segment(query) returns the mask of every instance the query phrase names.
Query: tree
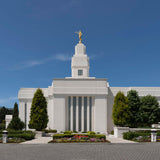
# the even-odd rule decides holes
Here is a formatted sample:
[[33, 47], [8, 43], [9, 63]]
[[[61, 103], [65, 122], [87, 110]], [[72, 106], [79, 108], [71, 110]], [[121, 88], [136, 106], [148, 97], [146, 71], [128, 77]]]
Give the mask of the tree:
[[140, 117], [140, 123], [141, 127], [149, 127], [152, 125], [150, 124], [158, 123], [160, 120], [160, 111], [159, 104], [156, 98], [156, 97], [149, 95], [142, 97], [141, 100], [141, 106], [139, 111]]
[[114, 102], [112, 116], [114, 124], [118, 126], [123, 126], [121, 127], [127, 126], [130, 118], [130, 113], [128, 104], [128, 100], [122, 92], [118, 92], [115, 97]]
[[7, 108], [3, 106], [4, 107], [0, 107], [0, 123], [2, 123], [5, 119], [5, 115], [9, 114], [13, 114], [13, 109]]
[[137, 92], [138, 91], [132, 90], [127, 93], [127, 94], [129, 109], [131, 113], [130, 118], [129, 127], [138, 127], [139, 123], [139, 110], [141, 105], [140, 98]]
[[16, 103], [15, 102], [13, 112], [13, 116], [11, 121], [8, 126], [8, 129], [18, 130], [22, 130], [24, 127], [25, 126], [24, 122], [21, 121], [19, 117], [18, 104]]
[[48, 121], [47, 108], [47, 103], [46, 99], [43, 94], [42, 90], [39, 87], [35, 93], [32, 101], [31, 110], [30, 116], [29, 127], [30, 128], [34, 129], [39, 130], [45, 129], [47, 126]]

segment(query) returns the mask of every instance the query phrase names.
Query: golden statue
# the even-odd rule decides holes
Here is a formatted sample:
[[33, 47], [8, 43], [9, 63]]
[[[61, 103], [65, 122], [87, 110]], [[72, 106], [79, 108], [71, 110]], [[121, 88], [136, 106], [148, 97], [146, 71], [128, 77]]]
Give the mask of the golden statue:
[[78, 32], [74, 32], [77, 33], [79, 36], [79, 43], [82, 43], [82, 34], [81, 30]]

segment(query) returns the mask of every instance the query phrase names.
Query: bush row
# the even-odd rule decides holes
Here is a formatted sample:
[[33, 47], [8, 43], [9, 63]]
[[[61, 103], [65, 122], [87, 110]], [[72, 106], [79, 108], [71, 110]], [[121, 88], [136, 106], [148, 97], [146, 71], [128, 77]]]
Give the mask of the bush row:
[[8, 137], [11, 138], [21, 138], [27, 140], [31, 140], [35, 138], [35, 133], [23, 133], [21, 134], [9, 134]]
[[[19, 131], [9, 130], [8, 133], [8, 138], [24, 138], [22, 139], [29, 140], [34, 139], [35, 135], [35, 133], [31, 131]], [[0, 131], [0, 137], [2, 137], [2, 131]]]
[[44, 133], [57, 133], [57, 132], [56, 128], [55, 130], [48, 130], [44, 129], [46, 130], [42, 130], [46, 132]]
[[105, 140], [106, 136], [105, 135], [97, 134], [98, 135], [94, 134], [96, 135], [92, 134], [57, 134], [53, 135], [53, 140], [56, 139], [67, 138], [71, 138], [75, 136], [88, 136], [88, 138], [95, 138], [99, 139], [104, 138]]
[[139, 132], [140, 133], [136, 132], [125, 132], [127, 133], [123, 133], [123, 138], [127, 140], [132, 140], [134, 138], [141, 136], [149, 136], [152, 134], [150, 133], [145, 133], [141, 132], [143, 133]]

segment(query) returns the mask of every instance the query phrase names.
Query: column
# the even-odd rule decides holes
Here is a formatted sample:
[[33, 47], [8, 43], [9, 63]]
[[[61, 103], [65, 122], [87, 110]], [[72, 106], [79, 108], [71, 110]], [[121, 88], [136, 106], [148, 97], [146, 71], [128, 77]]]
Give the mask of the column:
[[79, 118], [79, 113], [78, 115], [79, 111], [79, 106], [78, 108], [79, 105], [78, 104], [79, 100], [78, 102], [78, 97], [76, 97], [76, 130], [78, 133], [79, 129], [79, 122], [78, 124], [79, 120], [78, 122]]
[[90, 119], [89, 116], [90, 118], [89, 113], [89, 108], [90, 108], [89, 104], [90, 100], [89, 102], [89, 97], [87, 97], [87, 131], [89, 131], [89, 128], [90, 124], [89, 126], [90, 122]]
[[71, 95], [71, 102], [70, 115], [70, 124], [71, 122], [70, 126], [70, 130], [74, 131], [73, 130], [73, 97]]
[[84, 130], [84, 97], [82, 97], [82, 104], [81, 117], [81, 132], [85, 131]]
[[95, 97], [92, 97], [92, 121], [91, 119], [92, 123], [91, 121], [92, 126], [91, 128], [93, 132], [94, 130], [95, 132], [94, 125], [94, 120], [95, 112], [94, 114], [95, 106]]

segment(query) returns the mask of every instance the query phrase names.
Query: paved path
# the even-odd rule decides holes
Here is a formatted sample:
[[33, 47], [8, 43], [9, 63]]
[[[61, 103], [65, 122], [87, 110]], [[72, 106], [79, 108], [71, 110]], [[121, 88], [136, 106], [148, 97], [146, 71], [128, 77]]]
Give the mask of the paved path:
[[[53, 139], [51, 138], [53, 137], [41, 137], [34, 139], [30, 141], [27, 141], [20, 144], [46, 144]], [[123, 138], [116, 138], [112, 135], [110, 135], [105, 138], [110, 141], [112, 143], [137, 143], [132, 141], [121, 139]]]
[[21, 144], [0, 144], [0, 160], [160, 160], [160, 143], [158, 142], [156, 143], [142, 143], [126, 144], [122, 144], [100, 143], [84, 143], [58, 144], [27, 144], [29, 145]]
[[110, 141], [112, 143], [136, 143], [138, 142], [128, 141], [130, 140], [125, 140], [121, 138], [116, 138], [112, 135], [110, 135], [105, 138]]
[[41, 137], [34, 139], [30, 141], [27, 141], [20, 144], [46, 144], [53, 139], [51, 138], [53, 137]]

